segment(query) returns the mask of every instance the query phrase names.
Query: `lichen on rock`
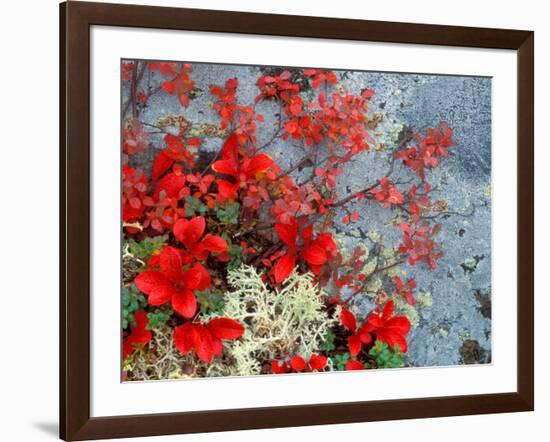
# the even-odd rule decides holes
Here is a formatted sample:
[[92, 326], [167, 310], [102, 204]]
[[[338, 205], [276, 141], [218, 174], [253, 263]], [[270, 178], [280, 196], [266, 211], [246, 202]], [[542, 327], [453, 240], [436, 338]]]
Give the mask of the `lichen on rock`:
[[245, 334], [225, 350], [232, 362], [230, 368], [230, 375], [244, 375], [259, 374], [262, 369], [261, 361], [268, 361], [291, 354], [297, 354], [307, 359], [319, 348], [327, 331], [336, 322], [326, 311], [325, 302], [326, 294], [314, 281], [311, 273], [299, 274], [295, 271], [284, 281], [281, 290], [272, 289], [262, 280], [262, 276], [253, 266], [243, 265], [241, 267], [228, 273], [228, 281], [232, 289], [225, 294], [224, 315], [247, 325]]

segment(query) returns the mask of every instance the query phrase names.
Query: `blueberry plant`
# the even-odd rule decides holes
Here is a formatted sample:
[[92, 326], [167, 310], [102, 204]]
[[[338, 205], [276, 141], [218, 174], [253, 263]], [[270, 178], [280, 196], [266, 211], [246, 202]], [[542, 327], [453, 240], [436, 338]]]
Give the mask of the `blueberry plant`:
[[[190, 122], [185, 115], [198, 93], [191, 64], [135, 61], [124, 61], [121, 68], [124, 91], [122, 111], [122, 214], [124, 243], [122, 303], [123, 369], [126, 380], [233, 374], [232, 366], [248, 360], [252, 372], [261, 374], [402, 367], [406, 363], [407, 337], [411, 327], [410, 310], [416, 308], [416, 281], [405, 274], [411, 265], [434, 271], [444, 250], [437, 238], [441, 226], [437, 221], [447, 208], [431, 197], [430, 174], [455, 146], [452, 129], [445, 123], [403, 137], [390, 148], [377, 143], [377, 126], [384, 116], [370, 111], [375, 91], [369, 88], [353, 94], [341, 83], [341, 73], [318, 69], [274, 69], [261, 72], [255, 80], [257, 95], [250, 103], [238, 101], [239, 78], [225, 78], [209, 86], [210, 106], [217, 116], [215, 121]], [[387, 245], [376, 231], [355, 245], [341, 239], [342, 229], [358, 226], [369, 231], [369, 211], [380, 210], [401, 240]], [[352, 165], [362, 161], [372, 154], [384, 170], [358, 188], [343, 190], [339, 183]], [[143, 117], [153, 96], [162, 94], [178, 103], [181, 110], [177, 115], [165, 115], [152, 123]], [[293, 320], [287, 309], [300, 309], [311, 330], [284, 336], [290, 328], [278, 325], [277, 332], [261, 328], [275, 326], [278, 314]], [[259, 280], [240, 292], [231, 291], [244, 271], [259, 274]], [[275, 144], [297, 159], [286, 166], [269, 153]], [[275, 109], [275, 123], [267, 123], [259, 108]], [[306, 286], [311, 307], [300, 307], [299, 296]], [[216, 151], [203, 149], [207, 137], [216, 141]], [[262, 304], [264, 293], [270, 293], [276, 299]], [[323, 336], [313, 330], [313, 324], [318, 324]], [[254, 303], [254, 286], [259, 292]], [[309, 278], [305, 287], [300, 278]]]

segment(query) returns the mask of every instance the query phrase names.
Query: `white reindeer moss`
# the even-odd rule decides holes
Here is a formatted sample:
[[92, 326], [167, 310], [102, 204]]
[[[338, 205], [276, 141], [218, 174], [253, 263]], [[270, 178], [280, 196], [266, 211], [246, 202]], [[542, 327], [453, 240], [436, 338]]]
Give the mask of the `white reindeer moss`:
[[254, 267], [243, 265], [238, 269], [229, 272], [228, 281], [233, 290], [225, 293], [224, 316], [234, 319], [242, 323], [246, 330], [243, 336], [225, 347], [224, 351], [233, 362], [230, 367], [231, 375], [249, 375], [261, 373], [261, 361], [269, 361], [289, 355], [299, 354], [307, 360], [311, 354], [317, 351], [325, 336], [327, 330], [335, 321], [326, 313], [324, 301], [326, 295], [314, 282], [312, 273], [299, 274], [295, 271], [284, 281], [282, 290], [277, 291], [267, 287]]

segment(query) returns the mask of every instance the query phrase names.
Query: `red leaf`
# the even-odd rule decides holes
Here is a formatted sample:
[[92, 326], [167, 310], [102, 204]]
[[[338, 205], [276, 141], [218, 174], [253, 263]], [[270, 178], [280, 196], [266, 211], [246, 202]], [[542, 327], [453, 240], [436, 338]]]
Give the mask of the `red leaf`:
[[192, 164], [189, 165], [193, 165], [193, 155], [188, 149], [182, 138], [175, 136], [171, 134], [167, 134], [164, 138], [167, 148], [163, 151], [165, 155], [174, 160], [186, 161]]
[[407, 342], [403, 334], [390, 330], [384, 330], [377, 334], [377, 339], [386, 342], [389, 346], [389, 347], [393, 349], [397, 346], [402, 353], [406, 353], [408, 350]]
[[304, 260], [313, 265], [321, 265], [327, 262], [327, 258], [326, 251], [321, 247], [317, 245], [310, 245], [302, 252], [302, 256]]
[[123, 343], [123, 352], [122, 350], [123, 358], [126, 359], [127, 358], [133, 353], [134, 347], [131, 343], [126, 340], [124, 340]]
[[304, 360], [301, 356], [297, 355], [296, 355], [291, 358], [290, 362], [290, 366], [291, 366], [293, 370], [299, 372], [304, 370], [306, 366], [306, 364]]
[[177, 349], [184, 355], [189, 353], [193, 347], [196, 340], [196, 331], [193, 325], [188, 322], [174, 329], [173, 338], [174, 343]]
[[355, 360], [351, 359], [346, 363], [345, 368], [345, 370], [349, 370], [347, 371], [354, 370], [363, 370], [366, 368], [365, 367], [362, 362]]
[[221, 341], [212, 335], [209, 330], [200, 324], [193, 324], [189, 322], [176, 328], [173, 335], [174, 343], [178, 349], [183, 355], [188, 354], [193, 348], [199, 358], [206, 363], [210, 362], [213, 356], [220, 355], [222, 352], [222, 346]]
[[289, 248], [293, 250], [296, 244], [297, 230], [298, 226], [295, 218], [290, 218], [290, 223], [288, 224], [279, 223], [275, 223], [275, 229], [280, 238]]
[[364, 324], [362, 328], [359, 330], [358, 335], [360, 339], [363, 344], [368, 345], [373, 342], [372, 341], [372, 336], [368, 324]]
[[362, 98], [368, 99], [374, 96], [375, 92], [373, 89], [369, 88], [368, 89], [364, 89], [361, 93], [361, 95], [364, 97]]
[[356, 327], [356, 320], [355, 316], [351, 311], [347, 310], [342, 310], [341, 315], [341, 320], [342, 324], [345, 328], [353, 333], [355, 333]]
[[176, 63], [168, 62], [159, 62], [158, 64], [158, 68], [162, 75], [169, 77], [172, 77], [176, 75], [177, 64]]
[[174, 310], [186, 318], [192, 318], [197, 310], [197, 304], [196, 297], [192, 291], [188, 289], [184, 289], [183, 291], [175, 292], [172, 298], [172, 306]]
[[309, 244], [307, 243], [311, 242], [313, 234], [313, 224], [310, 224], [310, 225], [302, 229], [301, 234], [300, 234], [304, 242], [304, 243]]
[[237, 196], [237, 192], [239, 188], [239, 186], [240, 185], [231, 183], [228, 181], [221, 179], [217, 181], [218, 187], [218, 192], [221, 197], [225, 199], [231, 199], [236, 197]]
[[174, 162], [174, 160], [168, 157], [163, 150], [156, 157], [153, 164], [152, 169], [152, 181], [157, 181], [166, 171], [170, 169], [170, 168]]
[[245, 172], [249, 177], [259, 172], [265, 171], [267, 169], [273, 164], [273, 159], [269, 155], [265, 154], [259, 154], [254, 157], [248, 162]]
[[134, 319], [136, 323], [135, 328], [135, 329], [139, 329], [141, 330], [145, 329], [148, 323], [147, 313], [143, 310], [139, 310], [141, 311], [137, 311], [134, 315]]
[[403, 335], [407, 334], [410, 330], [410, 322], [407, 318], [403, 316], [394, 317], [385, 322], [385, 328], [391, 328], [396, 332]]
[[212, 347], [212, 351], [214, 355], [215, 356], [219, 356], [223, 353], [223, 348], [222, 341], [218, 338], [216, 336], [212, 335], [212, 342], [211, 340]]
[[201, 139], [196, 137], [193, 137], [186, 140], [187, 146], [198, 147], [199, 147], [202, 145], [202, 141]]
[[140, 199], [136, 197], [133, 197], [129, 199], [129, 203], [132, 208], [136, 209], [140, 209], [141, 205], [141, 201]]
[[206, 223], [204, 217], [198, 216], [199, 217], [192, 218], [189, 222], [186, 229], [186, 235], [191, 243], [197, 242], [199, 238], [203, 235], [205, 228]]
[[285, 127], [286, 132], [293, 134], [298, 130], [299, 126], [297, 121], [295, 120], [291, 120], [287, 122], [284, 127]]
[[165, 197], [172, 198], [178, 196], [179, 192], [185, 185], [186, 180], [185, 176], [181, 175], [177, 175], [173, 173], [169, 173], [161, 178], [158, 183], [155, 189], [154, 196], [155, 198], [159, 198], [161, 191], [164, 191]]
[[388, 319], [393, 315], [394, 309], [394, 304], [393, 300], [389, 300], [384, 306], [382, 314], [382, 319], [384, 320]]
[[296, 259], [295, 255], [287, 253], [278, 260], [274, 266], [273, 271], [274, 276], [277, 283], [281, 282], [287, 278], [295, 267]]
[[197, 264], [187, 270], [183, 273], [182, 277], [185, 287], [185, 289], [190, 290], [196, 290], [201, 284], [203, 276], [203, 271]]
[[182, 272], [182, 262], [181, 255], [178, 250], [169, 246], [163, 247], [163, 249], [159, 257], [159, 262], [162, 273], [172, 282], [177, 284], [181, 280]]
[[335, 252], [337, 249], [336, 244], [335, 244], [331, 233], [330, 232], [326, 232], [318, 235], [314, 242], [315, 245], [320, 247], [329, 252]]
[[194, 326], [197, 332], [195, 342], [194, 348], [197, 355], [203, 362], [209, 363], [213, 357], [216, 350], [216, 346], [213, 337], [210, 332], [207, 328], [200, 324], [195, 324]]
[[151, 291], [155, 290], [157, 286], [162, 285], [170, 285], [169, 282], [164, 275], [160, 272], [156, 270], [145, 270], [137, 275], [134, 281], [139, 290], [146, 294], [150, 294]]
[[204, 218], [201, 215], [190, 220], [180, 219], [175, 223], [173, 228], [173, 232], [177, 240], [183, 243], [187, 247], [189, 248], [195, 244], [200, 239], [204, 232], [206, 223]]
[[160, 305], [164, 304], [170, 300], [174, 292], [173, 286], [165, 276], [161, 272], [154, 270], [146, 270], [137, 275], [134, 281], [139, 290], [148, 296], [148, 303], [152, 305]]
[[127, 342], [131, 344], [145, 344], [149, 342], [152, 336], [151, 331], [147, 330], [148, 320], [147, 313], [143, 310], [139, 310], [134, 315], [135, 325], [132, 330], [131, 334], [127, 337]]
[[243, 334], [245, 330], [243, 326], [233, 319], [227, 318], [222, 317], [213, 319], [206, 324], [207, 328], [211, 331], [213, 335], [220, 339], [236, 339], [240, 338]]
[[202, 264], [198, 263], [197, 263], [192, 267], [200, 273], [200, 281], [196, 287], [196, 290], [204, 290], [210, 287], [210, 286], [212, 282], [210, 275], [208, 271]]
[[296, 95], [291, 98], [289, 107], [290, 111], [294, 116], [298, 116], [301, 113], [302, 109], [302, 99], [298, 96]]
[[348, 345], [350, 353], [352, 356], [356, 356], [360, 353], [362, 344], [360, 339], [358, 335], [350, 335], [348, 339]]
[[317, 370], [319, 371], [325, 368], [327, 363], [327, 359], [325, 356], [319, 355], [311, 355], [309, 362], [309, 365], [312, 370]]
[[169, 94], [173, 94], [175, 92], [176, 88], [174, 82], [170, 81], [166, 81], [162, 83], [161, 86], [164, 91]]
[[228, 244], [224, 239], [220, 237], [215, 235], [207, 234], [204, 238], [201, 243], [205, 249], [211, 252], [218, 253], [222, 253], [228, 249]]
[[271, 366], [273, 373], [278, 374], [288, 373], [289, 369], [288, 364], [283, 361], [278, 361], [274, 360], [271, 362]]
[[177, 95], [180, 103], [184, 108], [188, 106], [190, 101], [188, 95], [184, 93], [181, 93]]
[[212, 169], [216, 172], [223, 174], [232, 176], [237, 177], [239, 173], [234, 162], [227, 160], [221, 160], [214, 162], [212, 165]]
[[221, 151], [221, 155], [224, 160], [228, 160], [234, 162], [236, 165], [238, 156], [238, 138], [234, 131], [228, 137], [223, 146]]

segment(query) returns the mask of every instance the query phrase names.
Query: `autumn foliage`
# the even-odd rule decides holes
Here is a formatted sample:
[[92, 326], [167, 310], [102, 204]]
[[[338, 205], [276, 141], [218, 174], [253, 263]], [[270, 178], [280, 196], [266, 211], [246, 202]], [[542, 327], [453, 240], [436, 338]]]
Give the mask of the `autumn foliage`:
[[[277, 290], [293, 272], [313, 274], [323, 296], [322, 302], [333, 319], [331, 335], [315, 352], [278, 354], [271, 360], [261, 360], [262, 373], [271, 374], [378, 368], [375, 360], [369, 353], [376, 342], [386, 343], [392, 352], [404, 356], [408, 350], [407, 336], [412, 326], [405, 307], [415, 308], [416, 281], [405, 274], [411, 265], [433, 270], [444, 251], [437, 239], [439, 209], [431, 197], [430, 170], [436, 168], [455, 147], [452, 129], [444, 122], [386, 150], [377, 141], [375, 127], [380, 118], [370, 110], [375, 91], [367, 87], [356, 94], [344, 88], [339, 73], [317, 69], [272, 70], [256, 78], [257, 96], [248, 104], [238, 100], [240, 78], [222, 78], [202, 93], [209, 94], [216, 121], [208, 121], [215, 133], [201, 132], [184, 117], [197, 93], [192, 65], [186, 63], [124, 62], [122, 69], [123, 84], [129, 92], [122, 111], [122, 215], [124, 239], [128, 247], [123, 257], [125, 275], [124, 284], [139, 301], [129, 325], [122, 330], [124, 363], [156, 349], [155, 338], [167, 333], [178, 356], [186, 358], [188, 376], [207, 375], [210, 364], [231, 364], [223, 349], [233, 345], [247, 332], [248, 324], [223, 315], [223, 294], [228, 291], [227, 271], [244, 263], [257, 267], [266, 283]], [[384, 247], [391, 252], [380, 254], [381, 245], [350, 246], [341, 240], [341, 232], [359, 225], [368, 230], [370, 209], [384, 210], [388, 224], [400, 234], [401, 242]], [[371, 178], [361, 188], [343, 190], [339, 183], [349, 166], [376, 154], [387, 172]], [[160, 94], [178, 101], [182, 115], [149, 124], [141, 117], [154, 95]], [[272, 153], [275, 144], [292, 153], [293, 162], [282, 161]], [[260, 109], [275, 108], [276, 124], [268, 124]], [[374, 280], [381, 281], [365, 311], [364, 302]], [[211, 153], [202, 149], [207, 137], [215, 139], [216, 151]], [[149, 163], [142, 161], [146, 153]]]

